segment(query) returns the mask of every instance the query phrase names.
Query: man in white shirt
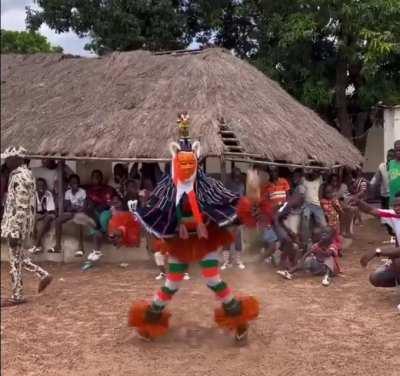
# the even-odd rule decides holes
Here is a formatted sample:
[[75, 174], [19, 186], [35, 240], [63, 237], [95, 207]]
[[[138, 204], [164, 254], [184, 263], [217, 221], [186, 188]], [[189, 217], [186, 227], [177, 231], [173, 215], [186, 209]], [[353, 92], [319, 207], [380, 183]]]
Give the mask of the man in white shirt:
[[377, 171], [374, 176], [370, 182], [371, 186], [378, 187], [378, 185], [380, 189], [381, 207], [383, 209], [389, 209], [389, 200], [390, 196], [389, 189], [389, 184], [388, 165], [390, 161], [394, 159], [395, 156], [394, 149], [390, 149], [387, 153], [387, 157], [386, 162], [382, 162], [379, 166]]
[[307, 244], [311, 237], [311, 219], [312, 217], [318, 227], [323, 227], [327, 226], [326, 217], [320, 205], [321, 188], [323, 183], [322, 175], [315, 169], [305, 170], [305, 175], [299, 188], [300, 193], [304, 194], [305, 202], [303, 213], [301, 235], [303, 239], [303, 243]]

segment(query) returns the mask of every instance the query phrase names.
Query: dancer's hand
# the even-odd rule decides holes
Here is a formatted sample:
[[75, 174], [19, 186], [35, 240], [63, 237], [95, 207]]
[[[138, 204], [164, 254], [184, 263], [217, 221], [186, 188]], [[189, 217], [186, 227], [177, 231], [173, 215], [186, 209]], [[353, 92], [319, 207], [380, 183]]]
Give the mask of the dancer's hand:
[[200, 223], [197, 227], [197, 235], [199, 239], [203, 238], [207, 239], [208, 237], [208, 232], [206, 226], [202, 223]]
[[375, 250], [371, 250], [366, 253], [361, 257], [360, 262], [361, 266], [365, 268], [372, 259], [376, 257], [376, 252]]
[[185, 225], [184, 224], [180, 224], [179, 227], [179, 237], [182, 239], [187, 239], [189, 238], [189, 234], [187, 229]]

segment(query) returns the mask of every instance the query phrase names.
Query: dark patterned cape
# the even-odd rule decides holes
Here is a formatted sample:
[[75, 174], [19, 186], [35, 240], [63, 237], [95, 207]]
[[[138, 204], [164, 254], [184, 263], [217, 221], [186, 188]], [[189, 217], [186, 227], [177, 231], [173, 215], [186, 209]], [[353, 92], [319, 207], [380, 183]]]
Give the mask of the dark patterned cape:
[[[176, 188], [171, 177], [172, 176], [166, 175], [160, 181], [150, 196], [144, 208], [136, 209], [135, 214], [147, 231], [159, 238], [167, 238], [176, 236], [177, 232], [177, 217], [175, 200], [176, 198]], [[232, 224], [237, 218], [235, 207], [239, 197], [230, 191], [220, 182], [208, 176], [202, 170], [198, 170], [197, 177], [194, 186], [200, 208], [207, 219], [222, 227]]]

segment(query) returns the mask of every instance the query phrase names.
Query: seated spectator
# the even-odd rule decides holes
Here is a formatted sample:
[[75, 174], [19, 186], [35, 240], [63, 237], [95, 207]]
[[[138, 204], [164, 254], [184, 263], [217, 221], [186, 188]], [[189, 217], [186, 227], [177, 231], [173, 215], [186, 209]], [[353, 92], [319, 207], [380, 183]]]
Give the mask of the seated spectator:
[[328, 225], [335, 230], [335, 243], [337, 247], [340, 257], [342, 254], [343, 247], [340, 229], [339, 215], [344, 212], [343, 211], [338, 199], [335, 198], [334, 191], [333, 187], [327, 183], [324, 187], [321, 202], [321, 206], [324, 211], [327, 221]]
[[137, 246], [140, 244], [140, 227], [133, 214], [125, 210], [122, 200], [118, 194], [113, 194], [111, 199], [110, 208], [103, 211], [99, 217], [100, 227], [93, 227], [90, 229], [90, 233], [93, 237], [94, 247], [92, 251], [88, 256], [89, 263], [86, 265], [90, 267], [92, 263], [98, 261], [103, 255], [101, 249], [103, 241], [107, 240], [111, 241], [116, 246], [122, 245], [130, 247]]
[[94, 170], [91, 175], [91, 184], [86, 187], [87, 203], [87, 208], [86, 213], [96, 221], [100, 225], [99, 221], [99, 217], [102, 212], [109, 209], [111, 201], [112, 196], [116, 194], [114, 189], [108, 185], [104, 184], [104, 178], [103, 173], [99, 170]]
[[149, 178], [145, 178], [143, 181], [143, 185], [141, 190], [139, 192], [139, 204], [142, 208], [144, 206], [154, 188], [154, 186], [152, 180]]
[[[36, 198], [37, 202], [36, 219], [36, 241], [34, 246], [31, 251], [33, 253], [39, 253], [43, 251], [43, 245], [42, 243], [44, 235], [50, 230], [52, 222], [54, 221], [56, 213], [56, 209], [53, 194], [48, 190], [46, 180], [40, 177], [37, 181], [37, 187]], [[42, 226], [37, 226], [39, 222]]]
[[276, 272], [283, 277], [290, 280], [293, 279], [293, 274], [301, 270], [305, 270], [310, 272], [314, 275], [323, 276], [322, 283], [323, 286], [329, 286], [331, 282], [331, 278], [340, 272], [340, 270], [337, 259], [338, 254], [336, 246], [334, 243], [335, 234], [335, 230], [330, 227], [326, 227], [322, 229], [316, 228], [313, 233], [313, 241], [315, 242], [309, 251], [305, 253], [305, 254], [298, 264], [288, 270], [280, 270]]
[[125, 195], [126, 185], [126, 183], [128, 179], [128, 166], [124, 164], [120, 163], [118, 163], [114, 166], [113, 173], [113, 178], [109, 185], [114, 188], [117, 193], [122, 197]]
[[53, 194], [56, 190], [57, 174], [57, 164], [55, 160], [51, 159], [45, 159], [41, 161], [41, 167], [38, 167], [32, 168], [32, 172], [35, 178], [38, 179], [40, 178], [45, 180], [46, 182], [47, 189], [51, 191]]
[[[139, 182], [136, 180], [129, 179], [126, 184], [126, 190], [124, 198], [124, 205], [130, 209], [128, 210], [130, 210], [134, 209], [130, 207], [129, 202], [133, 202], [132, 203], [137, 206], [139, 203]], [[136, 203], [136, 204], [133, 203], [137, 202]]]
[[153, 188], [161, 178], [163, 174], [160, 168], [158, 163], [151, 163], [145, 162], [147, 163], [142, 163], [141, 173], [142, 179], [142, 185], [144, 185], [144, 181], [148, 179], [150, 179], [152, 183]]
[[141, 179], [141, 176], [139, 172], [139, 165], [136, 161], [132, 166], [129, 172], [129, 179], [134, 180], [138, 180], [140, 183]]
[[61, 250], [61, 246], [62, 228], [63, 224], [71, 220], [80, 225], [79, 230], [79, 248], [75, 255], [78, 256], [83, 256], [84, 252], [84, 246], [83, 231], [81, 225], [86, 225], [95, 226], [95, 222], [84, 213], [87, 205], [86, 196], [86, 191], [82, 188], [80, 188], [80, 180], [79, 176], [74, 174], [69, 177], [69, 189], [65, 192], [64, 201], [64, 212], [57, 217], [55, 222], [56, 232], [56, 243], [55, 247], [51, 248], [49, 252], [59, 253]]

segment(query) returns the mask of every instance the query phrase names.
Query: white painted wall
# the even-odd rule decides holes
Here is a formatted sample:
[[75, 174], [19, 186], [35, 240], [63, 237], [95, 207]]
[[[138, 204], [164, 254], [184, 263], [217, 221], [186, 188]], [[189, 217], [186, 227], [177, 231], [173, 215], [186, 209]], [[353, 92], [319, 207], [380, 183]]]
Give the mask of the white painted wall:
[[384, 109], [384, 154], [386, 155], [387, 151], [393, 147], [395, 141], [400, 139], [400, 105]]
[[365, 152], [365, 156], [364, 171], [374, 173], [377, 169], [380, 163], [382, 163], [385, 154], [384, 151], [384, 128], [380, 126], [374, 126], [369, 129], [367, 139]]

